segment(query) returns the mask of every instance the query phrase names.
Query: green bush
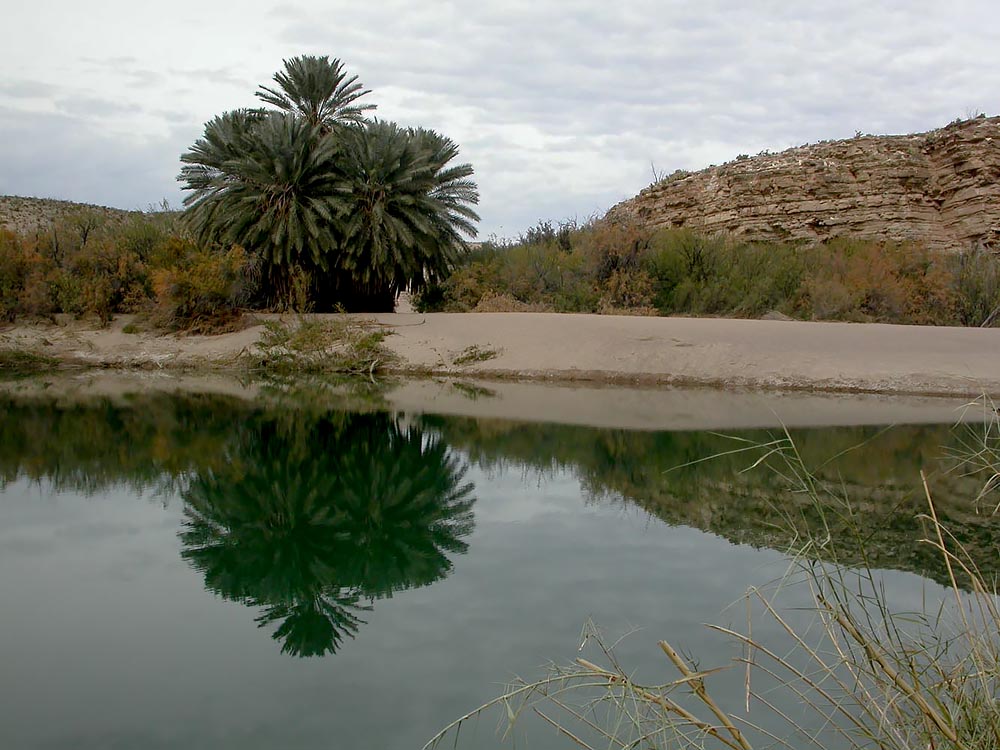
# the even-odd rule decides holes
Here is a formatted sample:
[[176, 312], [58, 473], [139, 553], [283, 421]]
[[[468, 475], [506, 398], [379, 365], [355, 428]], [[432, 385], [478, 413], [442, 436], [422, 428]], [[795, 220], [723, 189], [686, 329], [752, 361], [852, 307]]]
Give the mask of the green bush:
[[771, 310], [794, 314], [800, 306], [801, 288], [805, 264], [802, 249], [793, 245], [740, 243], [724, 236], [705, 236], [685, 229], [658, 232], [652, 240], [648, 263], [656, 283], [656, 306], [665, 314], [700, 314], [757, 317]]
[[332, 373], [371, 376], [396, 360], [396, 355], [382, 343], [391, 332], [368, 323], [355, 321], [347, 318], [336, 320], [308, 320], [299, 318], [293, 321], [267, 321], [260, 339], [250, 357], [249, 365], [251, 369], [278, 376]]

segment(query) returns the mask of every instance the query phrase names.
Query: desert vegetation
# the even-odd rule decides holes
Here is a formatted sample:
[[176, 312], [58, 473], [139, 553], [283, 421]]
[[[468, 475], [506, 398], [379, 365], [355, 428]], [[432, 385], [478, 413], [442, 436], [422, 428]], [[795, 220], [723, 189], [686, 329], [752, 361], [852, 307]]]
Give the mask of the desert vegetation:
[[[0, 320], [68, 314], [96, 316], [103, 324], [119, 312], [146, 311], [154, 325], [170, 329], [206, 330], [230, 323], [241, 309], [313, 311], [391, 311], [399, 291], [441, 283], [467, 248], [465, 239], [476, 234], [478, 192], [470, 164], [457, 163], [458, 145], [437, 132], [364, 117], [375, 106], [359, 101], [369, 93], [336, 59], [306, 56], [288, 60], [271, 87], [261, 86], [257, 95], [267, 107], [223, 113], [206, 124], [203, 136], [183, 155], [180, 182], [189, 193], [184, 211], [127, 212], [43, 201], [10, 201], [9, 222], [0, 227]], [[37, 213], [34, 223], [21, 214]]]
[[[0, 197], [0, 228], [22, 235], [30, 235], [48, 231], [50, 227], [68, 218], [84, 212], [95, 214], [108, 221], [122, 223], [142, 212], [137, 210], [133, 211], [55, 199], [4, 195]], [[168, 205], [156, 207], [166, 211], [170, 209]]]
[[725, 235], [710, 236], [683, 229], [649, 229], [639, 225], [594, 219], [582, 224], [541, 222], [512, 241], [486, 242], [467, 256], [447, 281], [421, 292], [417, 305], [424, 310], [469, 311], [542, 311], [656, 315], [698, 315], [758, 317], [773, 311], [799, 319], [865, 321], [918, 324], [982, 326], [996, 324], [1000, 305], [1000, 258], [981, 247], [950, 255], [931, 252], [917, 245], [842, 239], [816, 245], [747, 242]]
[[[424, 270], [415, 300], [419, 311], [543, 311], [617, 314], [755, 317], [777, 312], [796, 319], [971, 326], [996, 325], [1000, 319], [1000, 257], [980, 247], [947, 256], [912, 245], [841, 239], [818, 245], [756, 243], [680, 230], [651, 230], [596, 219], [583, 224], [540, 222], [514, 241], [488, 241], [469, 251], [460, 250], [434, 273]], [[151, 326], [168, 330], [211, 331], [232, 327], [243, 310], [387, 309], [405, 284], [401, 265], [398, 285], [390, 284], [373, 297], [362, 284], [352, 298], [339, 294], [350, 285], [342, 273], [338, 281], [304, 261], [279, 267], [243, 245], [199, 239], [182, 213], [156, 211], [111, 218], [101, 212], [82, 208], [54, 222], [47, 230], [25, 235], [0, 229], [0, 320], [51, 318], [58, 313], [94, 317], [103, 323], [119, 312], [143, 312]]]
[[94, 317], [105, 324], [118, 312], [144, 312], [154, 325], [170, 329], [214, 329], [231, 322], [249, 301], [255, 278], [254, 260], [241, 248], [203, 246], [191, 238], [177, 213], [155, 212], [132, 215], [124, 221], [110, 220], [100, 212], [82, 209], [54, 223], [46, 230], [25, 236], [0, 229], [0, 320], [10, 322], [20, 318], [53, 318], [58, 313]]

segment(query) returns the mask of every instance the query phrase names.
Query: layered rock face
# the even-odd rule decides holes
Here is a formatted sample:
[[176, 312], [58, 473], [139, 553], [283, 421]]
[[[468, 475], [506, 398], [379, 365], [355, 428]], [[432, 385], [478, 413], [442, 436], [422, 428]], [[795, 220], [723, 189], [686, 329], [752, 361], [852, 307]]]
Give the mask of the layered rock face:
[[935, 250], [958, 251], [979, 245], [1000, 251], [1000, 117], [978, 117], [926, 133], [901, 136], [859, 136], [853, 139], [817, 143], [773, 154], [763, 154], [689, 174], [675, 174], [611, 209], [609, 218], [636, 220], [652, 227], [685, 227], [708, 232], [727, 232], [750, 240], [821, 241], [840, 236], [896, 241], [917, 241]]

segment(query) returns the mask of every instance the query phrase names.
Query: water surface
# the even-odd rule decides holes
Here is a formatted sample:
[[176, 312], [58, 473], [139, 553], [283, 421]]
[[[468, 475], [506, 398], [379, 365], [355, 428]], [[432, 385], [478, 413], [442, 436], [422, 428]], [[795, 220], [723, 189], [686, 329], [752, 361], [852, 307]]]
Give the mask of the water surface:
[[[945, 473], [947, 455], [964, 439], [946, 425], [801, 429], [792, 434], [806, 461], [853, 499], [851, 523], [836, 500], [818, 509], [788, 489], [783, 479], [744, 452], [701, 461], [744, 444], [712, 432], [634, 431], [388, 411], [377, 404], [351, 412], [296, 398], [272, 401], [189, 394], [151, 394], [122, 398], [2, 398], [0, 425], [0, 748], [418, 748], [445, 723], [496, 695], [511, 676], [540, 677], [547, 661], [574, 659], [583, 624], [591, 618], [614, 636], [639, 627], [620, 647], [621, 660], [658, 682], [672, 678], [655, 642], [666, 637], [698, 658], [717, 663], [735, 651], [699, 623], [741, 623], [741, 593], [784, 573], [787, 550], [801, 535], [833, 530], [830, 554], [851, 563], [850, 529], [859, 527], [898, 604], [915, 607], [945, 574], [921, 544], [919, 472], [929, 472], [946, 520], [994, 568], [1000, 528], [967, 505], [972, 480]], [[519, 746], [544, 749], [567, 746], [549, 730], [527, 721], [518, 730]], [[462, 737], [459, 747], [499, 747], [492, 713]], [[717, 696], [739, 703], [742, 686], [739, 678], [715, 684]], [[767, 442], [779, 433], [761, 430], [735, 433], [742, 440]]]

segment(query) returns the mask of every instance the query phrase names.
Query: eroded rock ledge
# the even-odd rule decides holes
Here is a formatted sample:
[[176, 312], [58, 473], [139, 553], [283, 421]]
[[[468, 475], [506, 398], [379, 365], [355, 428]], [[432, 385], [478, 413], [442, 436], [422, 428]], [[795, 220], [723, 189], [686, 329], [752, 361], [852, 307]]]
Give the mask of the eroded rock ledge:
[[771, 154], [763, 153], [690, 174], [676, 174], [642, 191], [639, 195], [612, 208], [608, 217], [637, 220], [651, 227], [684, 227], [711, 232], [726, 232], [751, 240], [821, 241], [842, 235], [877, 240], [918, 241], [935, 250], [956, 251], [979, 245], [1000, 250], [1000, 117], [978, 117], [925, 133], [896, 136], [861, 135], [851, 139], [818, 143]]

